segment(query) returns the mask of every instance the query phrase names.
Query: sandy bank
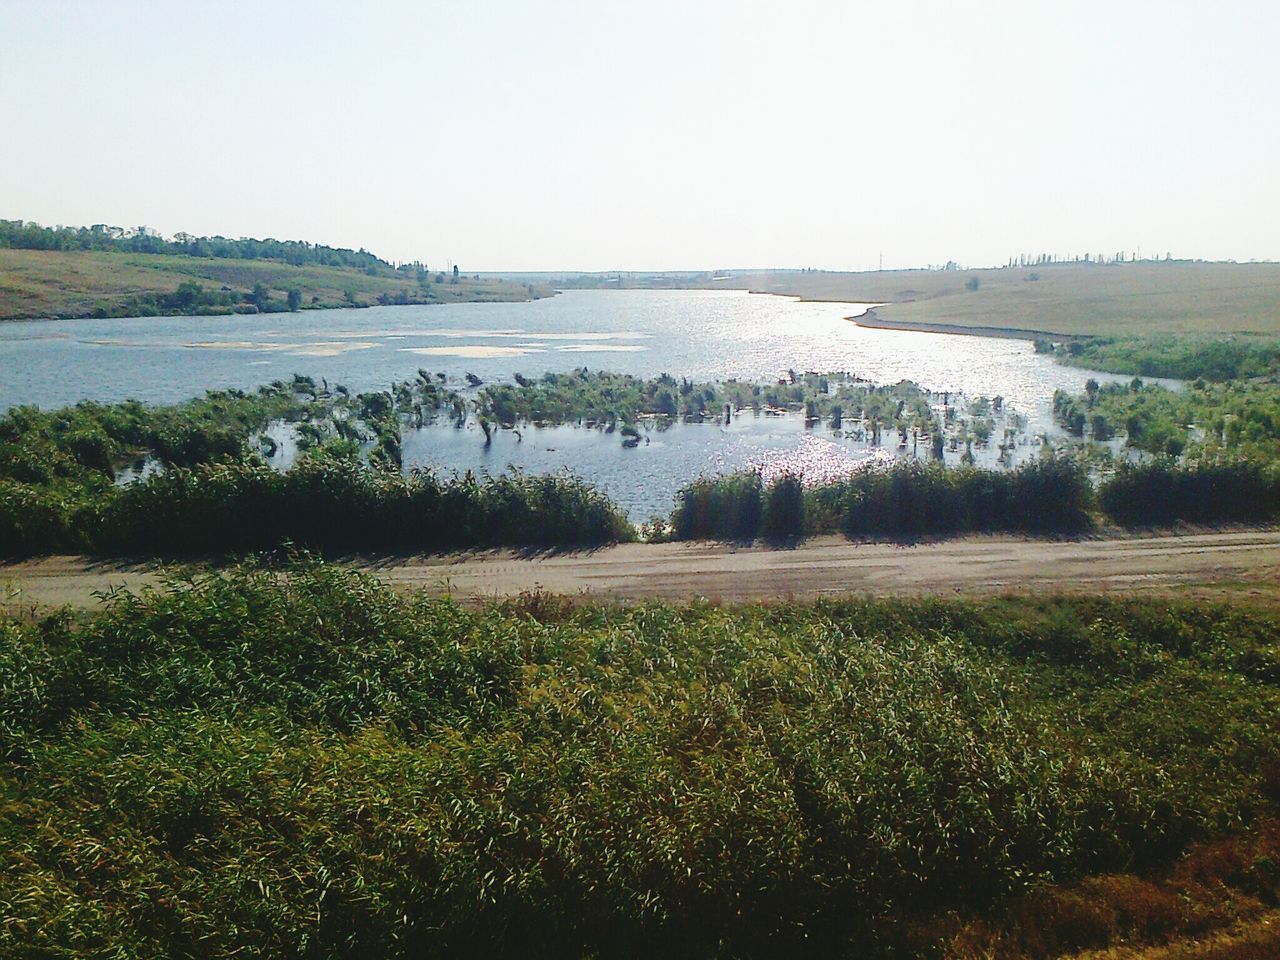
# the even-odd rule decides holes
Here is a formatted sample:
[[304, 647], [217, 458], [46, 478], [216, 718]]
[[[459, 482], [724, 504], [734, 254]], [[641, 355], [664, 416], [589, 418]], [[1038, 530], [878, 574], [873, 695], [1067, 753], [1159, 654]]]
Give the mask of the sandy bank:
[[1023, 328], [1013, 328], [928, 322], [894, 321], [880, 318], [873, 307], [860, 315], [856, 315], [844, 318], [862, 327], [877, 329], [894, 330], [1027, 340], [1062, 340], [1084, 339], [1080, 336]]

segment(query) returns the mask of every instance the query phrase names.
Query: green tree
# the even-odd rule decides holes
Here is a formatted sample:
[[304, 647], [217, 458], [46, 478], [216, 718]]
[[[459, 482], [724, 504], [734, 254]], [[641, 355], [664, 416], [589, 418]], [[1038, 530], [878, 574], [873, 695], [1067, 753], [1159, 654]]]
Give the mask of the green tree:
[[296, 312], [300, 309], [302, 298], [302, 294], [300, 290], [295, 288], [288, 291], [287, 298], [288, 309], [292, 312]]
[[257, 282], [254, 286], [252, 293], [247, 296], [247, 301], [255, 305], [261, 311], [265, 309], [270, 300], [270, 294], [268, 289], [262, 282]]

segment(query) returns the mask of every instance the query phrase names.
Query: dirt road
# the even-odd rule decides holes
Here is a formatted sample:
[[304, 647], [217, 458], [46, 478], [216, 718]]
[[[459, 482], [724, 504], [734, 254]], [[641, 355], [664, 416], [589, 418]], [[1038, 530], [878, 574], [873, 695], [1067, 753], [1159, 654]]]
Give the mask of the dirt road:
[[[721, 601], [816, 597], [850, 593], [888, 595], [1061, 591], [1245, 597], [1280, 603], [1280, 530], [1253, 530], [1170, 535], [1049, 541], [1002, 537], [977, 537], [914, 545], [853, 543], [834, 537], [811, 540], [791, 550], [704, 543], [630, 544], [574, 553], [525, 554], [497, 551], [443, 556], [352, 560], [354, 565], [399, 588], [470, 600], [506, 596], [537, 588], [552, 592], [613, 599], [704, 597]], [[10, 607], [97, 606], [95, 593], [122, 586], [135, 590], [161, 580], [154, 568], [92, 561], [77, 557], [56, 557], [0, 566], [0, 604]]]

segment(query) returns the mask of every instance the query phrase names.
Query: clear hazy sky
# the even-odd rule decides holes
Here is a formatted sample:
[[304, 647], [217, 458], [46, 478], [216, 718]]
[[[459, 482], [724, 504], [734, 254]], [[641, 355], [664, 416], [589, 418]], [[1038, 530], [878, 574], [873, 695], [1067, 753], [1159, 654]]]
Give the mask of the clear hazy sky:
[[780, 266], [864, 269], [945, 262], [1003, 263], [1011, 253], [1143, 251], [1215, 259], [1280, 259], [1280, 6], [1270, 0], [1134, 2], [707, 2], [175, 2], [171, 0], [0, 0], [0, 217], [69, 224], [149, 225], [161, 231], [312, 240], [468, 270], [651, 269]]

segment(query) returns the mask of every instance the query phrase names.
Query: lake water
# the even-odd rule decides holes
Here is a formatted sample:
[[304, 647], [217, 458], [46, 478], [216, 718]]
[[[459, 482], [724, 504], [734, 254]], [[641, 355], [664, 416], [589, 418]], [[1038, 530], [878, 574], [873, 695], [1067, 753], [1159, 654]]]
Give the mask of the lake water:
[[[14, 322], [0, 325], [0, 411], [21, 403], [53, 408], [83, 400], [173, 403], [215, 388], [251, 388], [298, 372], [360, 391], [385, 388], [424, 369], [460, 385], [468, 372], [489, 382], [585, 367], [650, 377], [665, 372], [698, 380], [772, 380], [794, 371], [846, 371], [881, 384], [910, 379], [931, 390], [1004, 398], [1007, 406], [1029, 422], [1020, 445], [1008, 452], [1013, 463], [1036, 454], [1034, 435], [1054, 430], [1048, 408], [1055, 388], [1080, 391], [1090, 375], [1101, 382], [1126, 379], [1060, 366], [1023, 341], [860, 328], [846, 318], [864, 312], [868, 304], [814, 303], [738, 291], [573, 291], [527, 303], [383, 307], [251, 316]], [[499, 471], [511, 464], [532, 473], [568, 470], [598, 482], [637, 519], [668, 510], [676, 487], [702, 473], [752, 466], [802, 468], [809, 477], [825, 476], [866, 460], [910, 455], [894, 436], [877, 447], [823, 427], [806, 432], [798, 417], [747, 416], [728, 425], [688, 424], [644, 431], [648, 442], [628, 451], [615, 435], [573, 426], [500, 433], [487, 449], [478, 430], [436, 426], [405, 435], [405, 466]], [[977, 453], [980, 462], [995, 461], [994, 445]]]

